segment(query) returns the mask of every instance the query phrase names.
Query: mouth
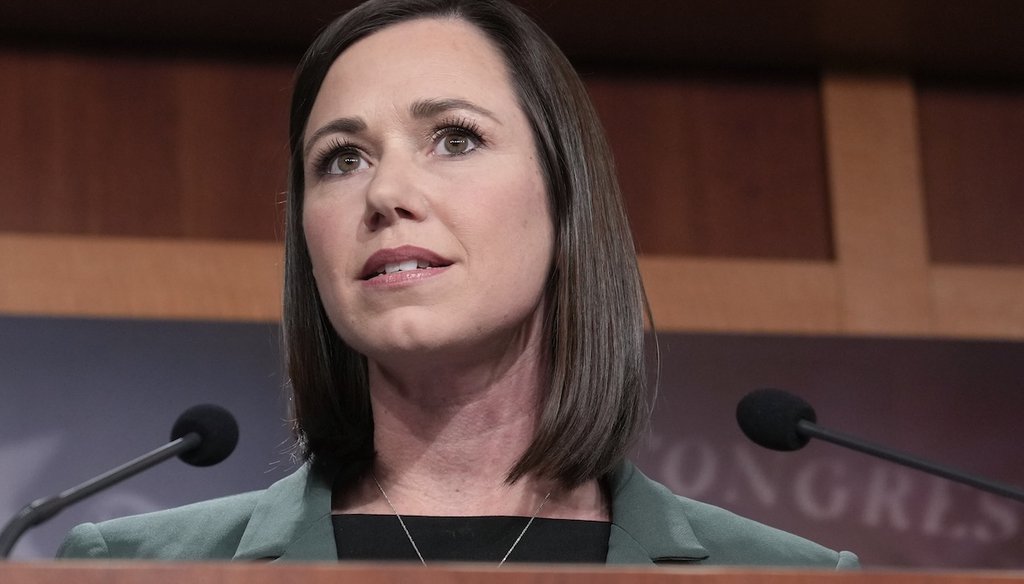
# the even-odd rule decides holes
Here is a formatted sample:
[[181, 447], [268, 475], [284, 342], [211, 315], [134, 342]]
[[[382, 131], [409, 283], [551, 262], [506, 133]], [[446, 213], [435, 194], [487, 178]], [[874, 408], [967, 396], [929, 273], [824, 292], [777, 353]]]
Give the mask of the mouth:
[[398, 248], [386, 249], [381, 250], [371, 255], [364, 265], [359, 277], [360, 280], [367, 281], [385, 275], [417, 270], [429, 270], [449, 267], [453, 262], [441, 256], [430, 250], [413, 246], [403, 246]]

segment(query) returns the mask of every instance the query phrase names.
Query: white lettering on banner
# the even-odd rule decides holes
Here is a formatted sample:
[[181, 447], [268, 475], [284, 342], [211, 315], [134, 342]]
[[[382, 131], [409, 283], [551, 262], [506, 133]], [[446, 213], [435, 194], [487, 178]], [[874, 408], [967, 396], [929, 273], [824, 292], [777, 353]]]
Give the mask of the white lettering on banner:
[[655, 476], [679, 494], [717, 504], [753, 504], [764, 509], [787, 513], [795, 512], [812, 522], [858, 523], [870, 528], [919, 533], [927, 537], [983, 543], [1005, 542], [1019, 536], [1021, 523], [1018, 506], [991, 495], [883, 462], [850, 462], [841, 456], [788, 458], [784, 465], [772, 463], [770, 458], [760, 455], [755, 447], [741, 443], [723, 444], [704, 439], [671, 440], [654, 437], [650, 460], [659, 471]]
[[736, 463], [734, 467], [739, 476], [728, 481], [730, 485], [725, 494], [726, 501], [733, 502], [738, 499], [738, 486], [743, 485], [748, 486], [757, 501], [764, 506], [771, 507], [776, 505], [778, 498], [778, 486], [768, 477], [760, 466], [756, 458], [745, 449], [737, 447], [733, 449], [734, 459]]
[[[21, 437], [5, 444], [0, 444], [0, 461], [3, 461], [4, 472], [0, 474], [0, 520], [14, 516], [30, 497], [39, 494], [33, 492], [38, 484], [43, 484], [43, 475], [48, 466], [53, 464], [54, 459], [67, 439], [62, 434], [50, 433], [44, 435]], [[39, 549], [33, 534], [29, 533], [14, 550], [15, 557], [45, 557], [46, 551]], [[18, 469], [17, 473], [5, 469]]]
[[846, 511], [850, 503], [850, 492], [844, 481], [846, 468], [836, 460], [811, 460], [797, 472], [794, 481], [794, 495], [797, 508], [805, 515], [818, 521], [830, 520], [840, 518]]
[[990, 530], [988, 526], [978, 525], [975, 529], [975, 536], [982, 541], [1002, 541], [1010, 539], [1019, 531], [1019, 520], [1012, 503], [988, 494], [982, 494], [979, 499], [979, 511], [995, 524], [996, 531]]
[[949, 514], [953, 506], [953, 500], [949, 481], [932, 477], [930, 481], [930, 495], [927, 500], [922, 523], [922, 531], [927, 535], [935, 536], [951, 531], [947, 524]]
[[718, 468], [718, 457], [709, 443], [696, 440], [687, 440], [673, 443], [669, 448], [660, 465], [664, 470], [664, 474], [667, 478], [667, 485], [675, 492], [697, 498], [704, 496], [714, 485]]
[[873, 467], [869, 479], [864, 508], [863, 520], [865, 524], [875, 527], [883, 525], [902, 531], [909, 529], [910, 521], [907, 515], [908, 498], [911, 494], [911, 481], [905, 473], [897, 472], [898, 468], [894, 467]]

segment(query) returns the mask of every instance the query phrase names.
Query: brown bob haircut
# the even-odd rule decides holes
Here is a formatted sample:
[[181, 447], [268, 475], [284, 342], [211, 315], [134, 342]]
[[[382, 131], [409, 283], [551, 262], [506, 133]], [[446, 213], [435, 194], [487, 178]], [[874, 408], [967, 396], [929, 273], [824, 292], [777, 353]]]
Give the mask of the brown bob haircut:
[[583, 84], [556, 44], [518, 8], [502, 0], [370, 0], [331, 23], [311, 45], [298, 67], [290, 115], [290, 172], [287, 214], [284, 331], [297, 437], [305, 458], [321, 470], [355, 478], [362, 475], [374, 458], [373, 427], [365, 357], [349, 347], [336, 333], [326, 315], [313, 276], [302, 224], [304, 185], [303, 141], [311, 109], [330, 66], [351, 44], [392, 24], [419, 18], [458, 18], [479, 28], [503, 56], [517, 98], [530, 123], [555, 222], [555, 252], [546, 290], [547, 311], [544, 329], [551, 383], [542, 404], [535, 437], [507, 477], [510, 482], [530, 473], [571, 487], [607, 474], [623, 458], [648, 418], [643, 322], [649, 314], [610, 151]]

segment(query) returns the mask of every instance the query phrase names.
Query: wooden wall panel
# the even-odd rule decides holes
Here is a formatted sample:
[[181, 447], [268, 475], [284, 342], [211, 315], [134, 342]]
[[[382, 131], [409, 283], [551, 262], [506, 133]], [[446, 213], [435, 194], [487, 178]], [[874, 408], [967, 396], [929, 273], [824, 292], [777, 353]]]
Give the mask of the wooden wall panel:
[[[641, 265], [659, 329], [678, 331], [817, 333], [1021, 338], [1024, 315], [1019, 309], [1024, 269], [930, 264], [926, 244], [932, 243], [932, 260], [1016, 263], [1022, 235], [1019, 188], [1019, 94], [982, 92], [954, 96], [924, 93], [921, 115], [913, 83], [908, 78], [829, 73], [821, 84], [807, 79], [748, 80], [605, 77], [588, 81], [614, 150], [643, 257]], [[279, 223], [286, 162], [286, 122], [291, 66], [227, 61], [7, 50], [0, 50], [0, 111], [4, 116], [0, 150], [0, 313], [267, 320], [278, 319], [280, 300]], [[949, 165], [936, 192], [936, 160]], [[922, 179], [922, 149], [934, 156]], [[935, 131], [944, 126], [958, 139], [951, 144]], [[922, 180], [929, 186], [926, 217]]]
[[852, 333], [925, 334], [930, 328], [929, 283], [913, 87], [906, 77], [865, 77], [856, 75], [830, 74], [824, 77], [824, 96], [838, 265], [842, 275], [844, 328]]
[[1024, 339], [1024, 269], [996, 269], [985, 266], [960, 266], [940, 266], [933, 268], [931, 276], [934, 332], [940, 336], [995, 338], [1006, 337]]
[[0, 206], [9, 211], [0, 215], [0, 231], [145, 236], [269, 239], [276, 237], [277, 205], [285, 185], [287, 108], [291, 67], [118, 56], [87, 56], [58, 53], [35, 53], [10, 50], [0, 53], [4, 82], [0, 103], [6, 126], [0, 134]]
[[194, 241], [173, 239], [0, 234], [0, 312], [6, 314], [220, 320], [273, 321], [280, 319], [283, 278], [283, 252], [278, 244], [260, 242]]
[[755, 80], [659, 78], [596, 78], [587, 83], [607, 131], [636, 237], [642, 253], [699, 256], [826, 260], [833, 258], [819, 88], [816, 77]]
[[812, 334], [833, 334], [842, 332], [841, 292], [839, 273], [834, 266], [827, 262], [705, 259], [662, 256], [643, 256], [639, 262], [657, 330], [665, 331], [722, 331], [751, 333], [778, 332]]
[[927, 203], [927, 217], [931, 260], [942, 263], [995, 264], [1024, 264], [1024, 88], [994, 88], [923, 84], [918, 89], [924, 183]]
[[171, 81], [143, 61], [125, 59], [96, 61], [80, 58], [63, 58], [50, 55], [5, 54], [4, 58], [5, 130], [0, 133], [0, 151], [11, 154], [0, 175], [0, 206], [13, 212], [0, 215], [0, 228], [14, 230], [86, 233], [106, 232], [121, 233], [171, 234], [178, 214], [178, 186], [174, 171], [175, 143], [166, 139], [175, 121]]
[[176, 154], [181, 177], [182, 219], [182, 234], [191, 237], [209, 237], [283, 240], [284, 210], [288, 157], [287, 128], [288, 106], [291, 95], [291, 67], [276, 67], [217, 62], [201, 62], [174, 70], [178, 105], [180, 113], [176, 139], [179, 144], [186, 145]]
[[[0, 165], [0, 202], [13, 211], [0, 216], [0, 230], [25, 232], [246, 239], [271, 239], [277, 236], [286, 164], [286, 119], [291, 73], [290, 66], [108, 55], [95, 56], [6, 50], [0, 56], [8, 80], [0, 105], [13, 124], [0, 138], [0, 151], [15, 153]], [[589, 83], [610, 135], [641, 250], [646, 253], [758, 258], [827, 259], [832, 257], [818, 87], [814, 78], [762, 81], [607, 78]]]

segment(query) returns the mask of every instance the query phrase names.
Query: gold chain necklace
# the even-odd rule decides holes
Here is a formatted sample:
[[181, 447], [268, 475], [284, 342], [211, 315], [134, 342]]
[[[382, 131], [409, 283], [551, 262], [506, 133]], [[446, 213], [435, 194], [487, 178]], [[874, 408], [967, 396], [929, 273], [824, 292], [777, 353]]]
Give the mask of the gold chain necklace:
[[[370, 473], [373, 479], [385, 500], [398, 520], [404, 532], [417, 555], [423, 566], [427, 565], [415, 541], [407, 527], [401, 515], [400, 515], [383, 488], [374, 473]], [[550, 497], [552, 491], [549, 491], [516, 539], [499, 563], [498, 567], [502, 566], [520, 542], [527, 531], [541, 511]]]

